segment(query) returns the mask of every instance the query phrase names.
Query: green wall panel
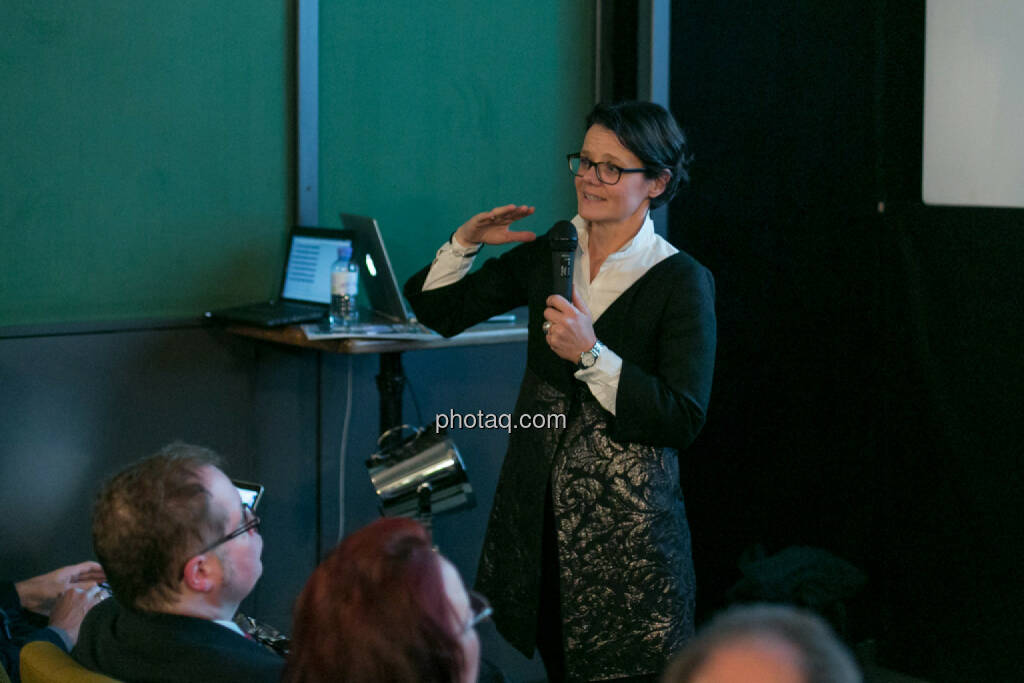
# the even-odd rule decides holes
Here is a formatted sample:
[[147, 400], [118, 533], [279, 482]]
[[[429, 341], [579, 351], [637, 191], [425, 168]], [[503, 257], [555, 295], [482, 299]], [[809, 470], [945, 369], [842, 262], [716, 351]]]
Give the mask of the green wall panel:
[[[294, 2], [254, 1], [148, 3], [9, 0], [0, 4], [5, 39], [0, 46], [0, 249], [0, 326], [194, 315], [208, 308], [268, 296], [275, 290], [294, 199]], [[539, 231], [574, 212], [573, 194], [562, 157], [581, 143], [582, 119], [592, 102], [593, 7], [583, 2], [432, 3], [320, 1], [320, 223], [337, 226], [339, 210], [378, 217], [401, 279], [412, 273], [451, 230], [472, 213], [510, 202], [535, 204], [539, 211], [525, 226]]]
[[208, 308], [271, 293], [292, 206], [291, 106], [293, 46], [291, 11], [279, 2], [210, 2], [203, 0], [152, 3], [115, 1], [5, 0], [0, 6], [4, 38], [0, 48], [0, 226], [0, 325], [190, 315]]
[[575, 214], [574, 193], [563, 155], [580, 147], [584, 117], [593, 104], [593, 3], [520, 0], [492, 3], [457, 0], [441, 3], [403, 1], [374, 3], [320, 1], [320, 223], [337, 226], [339, 211], [376, 216], [401, 280], [429, 261], [436, 247], [468, 216], [504, 203], [534, 204], [538, 210], [523, 226], [542, 233], [556, 220]]

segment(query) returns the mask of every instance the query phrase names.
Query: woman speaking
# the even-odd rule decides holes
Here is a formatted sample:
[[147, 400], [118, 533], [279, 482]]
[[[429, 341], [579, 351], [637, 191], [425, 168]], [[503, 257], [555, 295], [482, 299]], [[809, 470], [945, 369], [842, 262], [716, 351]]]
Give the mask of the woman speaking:
[[[552, 258], [548, 237], [509, 229], [510, 224], [535, 212], [533, 207], [508, 205], [475, 215], [455, 231], [431, 264], [406, 282], [405, 293], [421, 322], [447, 336], [518, 306], [529, 305], [527, 364], [513, 419], [521, 415], [565, 415], [565, 429], [516, 429], [511, 435], [485, 537], [476, 586], [493, 600], [496, 625], [507, 640], [528, 656], [538, 647], [551, 680], [652, 680], [693, 632], [694, 578], [689, 535], [679, 480], [677, 452], [688, 447], [703, 425], [712, 382], [716, 337], [713, 278], [707, 269], [655, 233], [649, 211], [669, 201], [686, 177], [687, 143], [670, 113], [652, 102], [600, 104], [589, 114], [580, 152], [567, 156], [578, 204], [572, 302], [552, 293]], [[467, 274], [480, 245], [523, 242]]]

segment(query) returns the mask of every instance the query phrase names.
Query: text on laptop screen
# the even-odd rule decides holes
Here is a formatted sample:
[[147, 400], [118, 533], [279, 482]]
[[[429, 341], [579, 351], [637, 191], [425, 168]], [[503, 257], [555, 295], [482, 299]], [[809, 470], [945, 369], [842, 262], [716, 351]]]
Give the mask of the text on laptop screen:
[[330, 276], [331, 266], [337, 258], [338, 247], [345, 245], [351, 246], [351, 240], [296, 235], [292, 238], [282, 294], [283, 298], [326, 304], [330, 303]]

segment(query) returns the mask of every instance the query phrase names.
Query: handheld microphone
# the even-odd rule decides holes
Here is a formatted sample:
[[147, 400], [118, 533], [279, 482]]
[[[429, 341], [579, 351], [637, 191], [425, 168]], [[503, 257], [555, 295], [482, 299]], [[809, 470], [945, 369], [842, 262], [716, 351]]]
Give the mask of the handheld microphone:
[[573, 287], [572, 283], [574, 266], [574, 258], [578, 241], [576, 229], [571, 222], [563, 220], [554, 224], [547, 234], [551, 252], [552, 272], [552, 293], [562, 295], [568, 302], [572, 303]]

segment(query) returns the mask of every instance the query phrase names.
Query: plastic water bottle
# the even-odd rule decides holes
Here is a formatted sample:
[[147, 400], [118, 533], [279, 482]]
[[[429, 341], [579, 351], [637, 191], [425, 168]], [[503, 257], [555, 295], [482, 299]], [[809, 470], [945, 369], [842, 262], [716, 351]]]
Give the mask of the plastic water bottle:
[[329, 315], [329, 322], [332, 327], [339, 326], [355, 321], [358, 316], [356, 301], [358, 290], [358, 265], [352, 261], [352, 248], [348, 245], [343, 245], [337, 249], [338, 257], [331, 268], [331, 297]]

